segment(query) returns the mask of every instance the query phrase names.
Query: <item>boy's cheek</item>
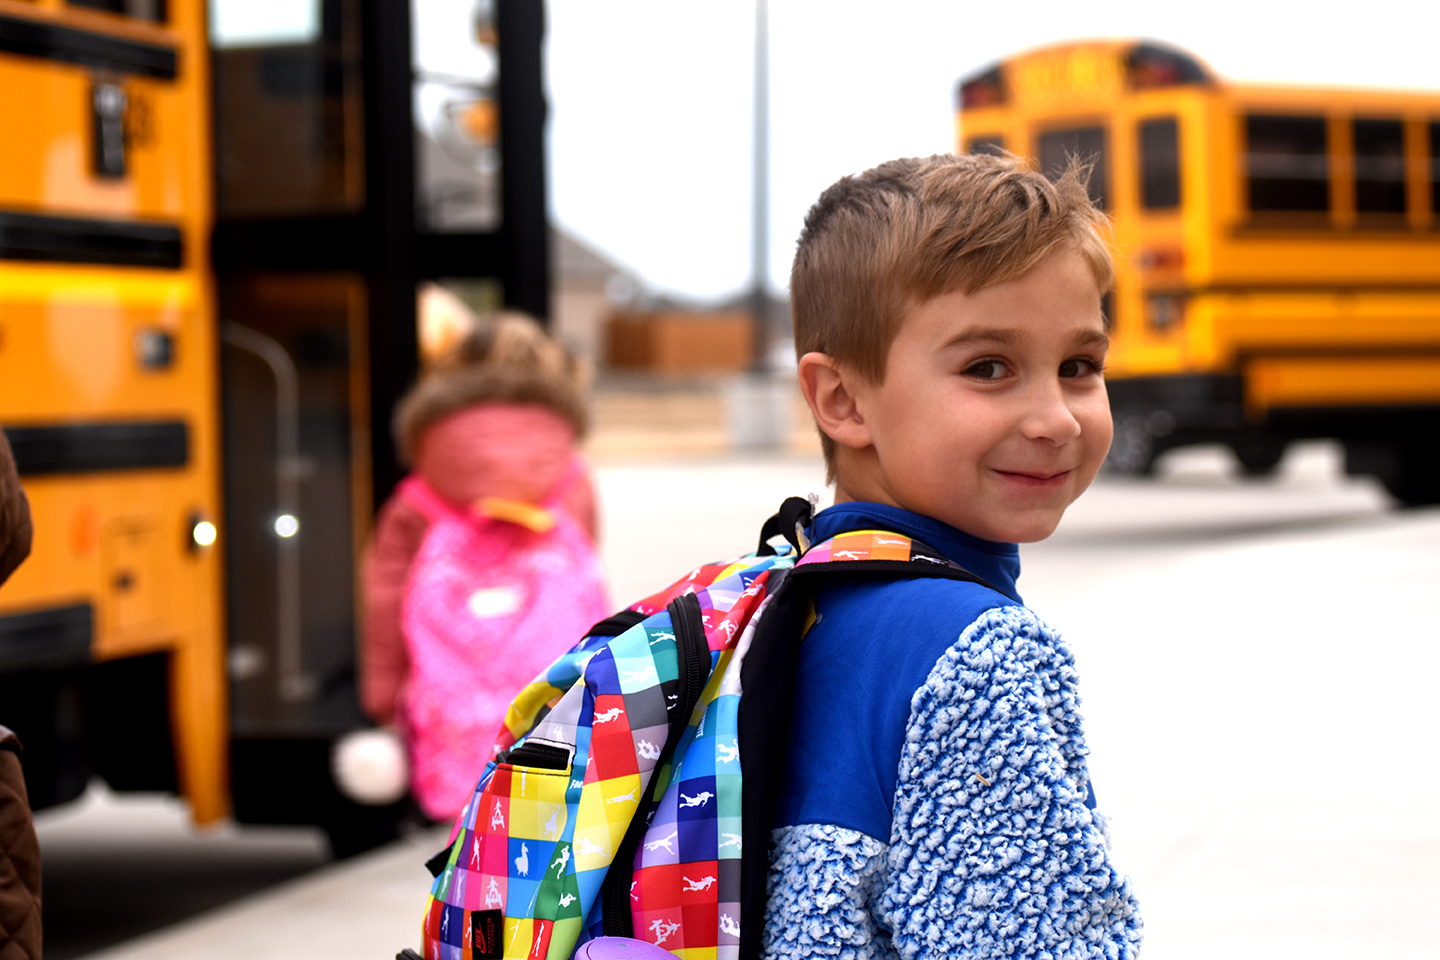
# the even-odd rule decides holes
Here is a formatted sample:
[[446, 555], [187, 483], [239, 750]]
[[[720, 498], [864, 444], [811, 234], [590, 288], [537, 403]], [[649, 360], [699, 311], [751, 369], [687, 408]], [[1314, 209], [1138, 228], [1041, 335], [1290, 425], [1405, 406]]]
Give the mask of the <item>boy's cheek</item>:
[[1093, 401], [1092, 418], [1096, 426], [1096, 433], [1106, 438], [1106, 445], [1113, 436], [1113, 420], [1107, 391], [1102, 381]]
[[1114, 430], [1108, 399], [1102, 391], [1098, 403], [1088, 424], [1082, 424], [1082, 435], [1087, 432], [1091, 435], [1086, 451], [1090, 477], [1093, 478], [1103, 463], [1113, 442]]
[[1100, 420], [1100, 434], [1103, 438], [1103, 445], [1107, 451], [1113, 440], [1114, 430], [1113, 419], [1111, 415], [1109, 406], [1107, 402]]

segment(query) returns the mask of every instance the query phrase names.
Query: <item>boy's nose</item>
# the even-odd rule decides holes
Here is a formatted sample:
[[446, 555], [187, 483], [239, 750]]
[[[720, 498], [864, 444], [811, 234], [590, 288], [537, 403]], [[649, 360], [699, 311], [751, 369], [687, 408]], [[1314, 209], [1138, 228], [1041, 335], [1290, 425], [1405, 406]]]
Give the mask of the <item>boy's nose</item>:
[[1029, 405], [1021, 425], [1022, 432], [1028, 439], [1045, 440], [1058, 444], [1072, 440], [1081, 434], [1081, 423], [1072, 409], [1070, 400], [1059, 383], [1051, 383], [1036, 387], [1029, 399]]

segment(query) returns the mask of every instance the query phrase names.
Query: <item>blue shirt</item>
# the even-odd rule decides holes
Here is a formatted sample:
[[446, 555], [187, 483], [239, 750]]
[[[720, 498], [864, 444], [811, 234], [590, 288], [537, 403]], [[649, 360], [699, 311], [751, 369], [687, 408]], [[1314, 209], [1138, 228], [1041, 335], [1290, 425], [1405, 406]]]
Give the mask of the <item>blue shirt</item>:
[[850, 581], [818, 589], [816, 600], [817, 621], [801, 644], [785, 783], [780, 794], [775, 827], [814, 823], [838, 825], [889, 843], [900, 756], [913, 698], [942, 655], [981, 614], [996, 607], [1018, 604], [1019, 553], [1016, 544], [984, 541], [935, 520], [896, 507], [866, 502], [849, 502], [819, 512], [809, 533], [815, 543], [851, 530], [880, 529], [904, 534], [924, 543], [1003, 592], [966, 582], [928, 578]]

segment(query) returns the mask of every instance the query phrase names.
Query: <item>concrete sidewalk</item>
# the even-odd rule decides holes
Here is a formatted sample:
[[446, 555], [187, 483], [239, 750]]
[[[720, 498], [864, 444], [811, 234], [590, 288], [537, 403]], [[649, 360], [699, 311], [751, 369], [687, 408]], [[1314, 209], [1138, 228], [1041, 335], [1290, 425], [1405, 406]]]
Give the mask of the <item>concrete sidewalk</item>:
[[423, 863], [445, 843], [448, 828], [437, 828], [277, 886], [234, 904], [159, 932], [135, 938], [119, 946], [88, 955], [93, 960], [291, 960], [315, 958], [391, 960], [402, 948], [420, 949], [420, 927], [431, 878]]

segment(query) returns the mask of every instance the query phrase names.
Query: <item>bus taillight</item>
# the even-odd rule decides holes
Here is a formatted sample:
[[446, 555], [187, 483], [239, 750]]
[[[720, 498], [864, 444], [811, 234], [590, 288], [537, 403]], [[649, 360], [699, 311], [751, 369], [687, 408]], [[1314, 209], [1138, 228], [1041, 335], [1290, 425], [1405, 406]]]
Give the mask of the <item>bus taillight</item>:
[[1147, 271], [1180, 271], [1184, 265], [1184, 252], [1182, 247], [1156, 247], [1141, 250], [1135, 258], [1136, 265], [1139, 269]]
[[1003, 104], [1007, 98], [1002, 72], [998, 65], [983, 72], [962, 80], [959, 86], [957, 99], [959, 109], [975, 109]]

